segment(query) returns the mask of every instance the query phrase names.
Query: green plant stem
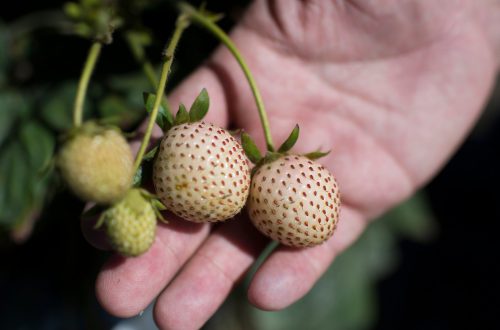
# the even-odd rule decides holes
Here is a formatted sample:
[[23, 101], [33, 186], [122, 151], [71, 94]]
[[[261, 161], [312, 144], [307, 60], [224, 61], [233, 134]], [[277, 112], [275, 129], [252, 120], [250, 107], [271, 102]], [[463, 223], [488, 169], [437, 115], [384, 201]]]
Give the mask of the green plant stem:
[[[156, 87], [158, 83], [156, 74], [152, 64], [147, 58], [143, 47], [140, 43], [136, 41], [130, 33], [127, 33], [126, 36], [127, 43], [135, 59], [140, 65], [145, 75], [153, 87]], [[167, 111], [171, 112], [169, 104], [167, 97], [163, 95], [162, 105], [165, 109]]]
[[162, 68], [159, 83], [157, 87], [155, 102], [150, 116], [147, 128], [145, 133], [138, 153], [135, 160], [134, 167], [134, 172], [136, 172], [140, 166], [150, 139], [159, 109], [161, 103], [162, 97], [157, 97], [160, 95], [164, 95], [166, 85], [172, 62], [173, 62], [175, 50], [184, 30], [188, 27], [189, 23], [185, 15], [181, 14], [177, 20], [176, 25], [173, 35], [166, 49], [163, 54], [162, 64]]
[[248, 66], [237, 48], [228, 35], [209, 18], [187, 3], [181, 2], [179, 5], [180, 11], [187, 15], [189, 19], [205, 28], [224, 44], [233, 55], [243, 71], [252, 91], [258, 110], [260, 119], [263, 129], [268, 151], [273, 152], [274, 150], [274, 145], [272, 139], [270, 127], [266, 112], [260, 92]]
[[81, 126], [82, 122], [84, 102], [85, 97], [88, 87], [89, 81], [102, 48], [102, 44], [96, 41], [92, 45], [89, 51], [79, 82], [77, 92], [75, 99], [73, 117], [73, 122], [75, 127]]

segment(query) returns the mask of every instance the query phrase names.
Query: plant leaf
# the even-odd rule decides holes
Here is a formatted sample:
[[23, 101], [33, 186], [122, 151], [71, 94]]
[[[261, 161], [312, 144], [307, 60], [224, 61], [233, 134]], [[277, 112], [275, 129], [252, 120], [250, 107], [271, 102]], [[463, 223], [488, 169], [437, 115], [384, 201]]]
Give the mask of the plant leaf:
[[179, 106], [179, 109], [177, 113], [175, 118], [174, 125], [178, 125], [186, 123], [188, 123], [190, 119], [189, 113], [187, 111], [185, 106], [181, 103]]
[[151, 202], [153, 206], [159, 210], [161, 210], [162, 211], [167, 209], [165, 205], [160, 201], [157, 199], [153, 199]]
[[204, 87], [193, 103], [189, 111], [189, 114], [190, 122], [195, 122], [199, 121], [203, 119], [207, 113], [209, 108], [209, 96], [207, 91]]
[[315, 151], [302, 155], [311, 160], [316, 160], [326, 156], [331, 152], [329, 151], [325, 152], [319, 151]]
[[157, 152], [159, 147], [159, 143], [157, 143], [153, 148], [144, 155], [143, 160], [144, 161], [148, 161], [152, 160], [155, 156]]
[[253, 140], [250, 136], [250, 135], [245, 132], [243, 132], [241, 136], [242, 146], [245, 152], [245, 153], [251, 162], [255, 164], [261, 160], [262, 156], [257, 146]]
[[278, 152], [283, 153], [287, 152], [294, 146], [298, 139], [300, 130], [298, 124], [293, 128], [293, 129], [289, 136], [288, 137], [280, 147], [279, 146]]
[[[160, 106], [156, 120], [156, 122], [160, 127], [164, 131], [166, 131], [172, 127], [174, 123], [173, 115], [160, 104]], [[152, 112], [156, 98], [155, 94], [144, 92], [143, 95], [144, 103], [146, 110], [150, 115]]]
[[118, 94], [111, 94], [102, 99], [98, 104], [99, 118], [99, 123], [106, 123], [117, 126], [122, 127], [131, 127], [136, 123], [143, 119], [143, 113], [135, 110], [131, 110], [131, 104], [124, 98]]
[[30, 206], [33, 187], [33, 174], [29, 166], [29, 158], [20, 141], [14, 141], [5, 147], [0, 158], [0, 205], [1, 209], [0, 216], [0, 224], [4, 224], [10, 227], [14, 225], [18, 220], [27, 210]]
[[134, 187], [138, 187], [140, 186], [142, 182], [143, 172], [143, 165], [141, 164], [134, 175], [132, 184]]
[[22, 126], [20, 133], [20, 139], [24, 147], [27, 151], [31, 168], [36, 172], [40, 172], [47, 167], [53, 156], [55, 145], [55, 139], [51, 133], [43, 126], [35, 121], [30, 121]]
[[72, 81], [56, 87], [56, 88], [49, 90], [43, 101], [40, 113], [42, 119], [50, 128], [60, 131], [67, 131], [73, 126], [71, 109], [76, 88], [76, 83]]

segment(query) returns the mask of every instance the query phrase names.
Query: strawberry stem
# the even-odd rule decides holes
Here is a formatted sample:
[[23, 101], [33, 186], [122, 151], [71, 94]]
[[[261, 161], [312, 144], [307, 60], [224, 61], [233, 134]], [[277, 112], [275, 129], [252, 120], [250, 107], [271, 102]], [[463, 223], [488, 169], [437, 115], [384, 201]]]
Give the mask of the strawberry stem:
[[140, 148], [134, 163], [134, 172], [136, 172], [140, 166], [150, 139], [152, 132], [159, 110], [162, 99], [160, 96], [164, 95], [166, 85], [172, 62], [173, 62], [175, 50], [184, 31], [189, 26], [189, 21], [184, 14], [181, 14], [176, 21], [176, 26], [172, 37], [168, 45], [163, 54], [162, 63], [163, 61], [159, 83], [157, 87], [155, 100], [146, 131], [142, 140]]
[[212, 19], [202, 12], [197, 10], [192, 6], [182, 1], [179, 5], [180, 11], [187, 15], [190, 20], [202, 26], [211, 33], [225, 45], [235, 58], [242, 70], [249, 84], [254, 97], [263, 129], [267, 147], [267, 150], [271, 152], [274, 151], [274, 145], [272, 139], [269, 123], [263, 101], [255, 80], [248, 66], [240, 52], [227, 34], [218, 26], [214, 23], [214, 19]]
[[84, 102], [85, 96], [87, 91], [90, 78], [94, 69], [102, 48], [101, 42], [95, 41], [92, 45], [89, 51], [79, 82], [77, 92], [75, 99], [73, 115], [73, 123], [75, 127], [81, 126], [82, 122]]
[[[156, 87], [158, 83], [158, 80], [153, 66], [146, 56], [143, 46], [138, 40], [132, 36], [134, 35], [130, 32], [124, 35], [128, 45], [133, 56], [136, 61], [140, 65], [143, 72], [150, 83], [154, 87]], [[167, 97], [163, 94], [163, 99], [161, 104], [167, 111], [171, 112], [170, 109]]]

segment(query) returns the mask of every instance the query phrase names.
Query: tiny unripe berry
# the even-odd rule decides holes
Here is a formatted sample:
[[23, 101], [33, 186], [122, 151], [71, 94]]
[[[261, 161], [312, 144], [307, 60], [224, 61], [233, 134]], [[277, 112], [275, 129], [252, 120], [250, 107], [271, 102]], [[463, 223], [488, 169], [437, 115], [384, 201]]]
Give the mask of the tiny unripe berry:
[[106, 226], [106, 231], [110, 242], [115, 251], [125, 256], [137, 256], [142, 254], [148, 250], [154, 242], [156, 229], [156, 215], [153, 207], [150, 202], [144, 197], [139, 189], [131, 189], [124, 198], [106, 211], [103, 216], [103, 221]]

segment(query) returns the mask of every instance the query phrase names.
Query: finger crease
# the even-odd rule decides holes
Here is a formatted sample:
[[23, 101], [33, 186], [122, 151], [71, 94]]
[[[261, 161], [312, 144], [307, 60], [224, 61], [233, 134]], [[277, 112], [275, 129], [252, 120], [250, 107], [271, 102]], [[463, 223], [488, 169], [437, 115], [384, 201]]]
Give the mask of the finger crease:
[[231, 286], [234, 284], [236, 279], [231, 276], [225, 271], [223, 267], [216, 262], [213, 258], [203, 253], [198, 252], [198, 255], [202, 257], [212, 265], [224, 278], [227, 283]]
[[180, 257], [178, 255], [171, 246], [166, 243], [159, 237], [157, 237], [158, 240], [161, 246], [165, 248], [165, 249], [173, 258], [175, 263], [176, 263], [174, 268], [176, 269], [180, 267], [182, 264]]

